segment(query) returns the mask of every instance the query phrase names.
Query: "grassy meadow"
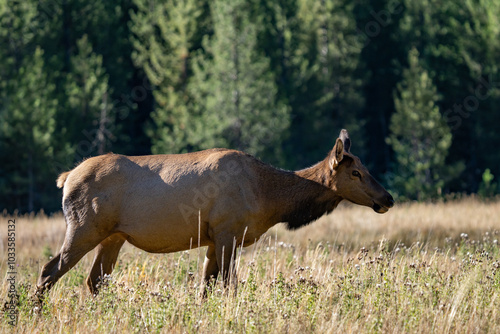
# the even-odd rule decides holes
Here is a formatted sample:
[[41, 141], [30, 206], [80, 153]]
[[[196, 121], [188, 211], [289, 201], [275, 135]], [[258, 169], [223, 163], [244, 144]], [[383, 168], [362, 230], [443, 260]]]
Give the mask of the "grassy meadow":
[[[269, 231], [256, 244], [242, 249], [236, 261], [238, 270], [238, 290], [225, 291], [219, 282], [205, 300], [199, 300], [198, 293], [205, 248], [171, 254], [149, 254], [127, 244], [122, 249], [114, 273], [103, 282], [101, 293], [92, 298], [84, 282], [90, 270], [93, 252], [86, 256], [54, 286], [42, 308], [38, 310], [32, 296], [41, 266], [60, 249], [64, 235], [65, 223], [61, 214], [51, 217], [36, 215], [16, 217], [17, 290], [20, 297], [18, 325], [11, 328], [4, 313], [0, 322], [0, 332], [87, 333], [155, 332], [202, 333], [295, 333], [299, 332], [336, 333], [500, 333], [500, 201], [484, 202], [472, 198], [445, 203], [425, 204], [400, 204], [382, 216], [368, 208], [344, 204], [332, 213], [309, 226], [292, 232], [278, 226]], [[0, 285], [3, 310], [8, 290], [6, 236], [8, 218], [4, 214], [0, 222], [2, 259], [0, 263], [0, 271], [4, 276]]]

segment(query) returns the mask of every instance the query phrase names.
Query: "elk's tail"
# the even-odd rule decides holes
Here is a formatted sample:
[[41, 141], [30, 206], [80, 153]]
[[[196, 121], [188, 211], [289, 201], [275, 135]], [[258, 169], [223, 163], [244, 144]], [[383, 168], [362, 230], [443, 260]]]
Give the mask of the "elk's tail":
[[68, 172], [61, 173], [58, 178], [57, 181], [57, 187], [59, 188], [63, 188], [65, 182], [67, 178], [71, 171], [66, 171]]

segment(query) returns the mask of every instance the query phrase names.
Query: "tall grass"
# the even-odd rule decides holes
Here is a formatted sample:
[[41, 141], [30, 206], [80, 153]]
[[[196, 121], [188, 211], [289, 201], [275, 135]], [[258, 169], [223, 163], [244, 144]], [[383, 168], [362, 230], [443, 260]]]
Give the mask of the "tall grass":
[[[204, 251], [199, 249], [171, 254], [148, 254], [127, 244], [122, 250], [115, 271], [103, 281], [100, 294], [92, 298], [83, 282], [91, 269], [92, 251], [60, 280], [50, 292], [42, 309], [37, 311], [32, 295], [41, 266], [58, 251], [64, 236], [65, 224], [62, 216], [47, 217], [43, 215], [16, 217], [18, 271], [17, 286], [20, 297], [18, 326], [12, 328], [5, 319], [0, 321], [0, 331], [65, 333], [82, 332], [203, 332], [287, 332], [352, 333], [401, 332], [431, 333], [464, 332], [500, 332], [500, 253], [498, 243], [500, 227], [500, 202], [484, 203], [471, 198], [455, 202], [432, 204], [401, 204], [384, 215], [378, 215], [369, 209], [350, 205], [344, 205], [311, 225], [294, 232], [287, 231], [281, 226], [272, 229], [255, 244], [243, 249], [237, 260], [239, 284], [237, 290], [226, 291], [217, 281], [205, 301], [201, 301], [198, 295]], [[2, 297], [6, 295], [7, 285], [4, 278], [0, 286]], [[6, 231], [7, 217], [2, 217], [0, 231]], [[6, 258], [2, 257], [0, 272], [6, 273]], [[1, 246], [4, 255], [5, 237]]]

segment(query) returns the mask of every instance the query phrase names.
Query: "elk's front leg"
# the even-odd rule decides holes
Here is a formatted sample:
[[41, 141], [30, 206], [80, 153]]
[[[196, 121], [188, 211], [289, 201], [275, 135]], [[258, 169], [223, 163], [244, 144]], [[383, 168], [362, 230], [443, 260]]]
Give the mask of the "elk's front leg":
[[219, 268], [217, 262], [216, 252], [214, 246], [209, 246], [206, 255], [204, 263], [203, 276], [203, 280], [200, 289], [200, 293], [202, 297], [206, 297], [207, 293], [208, 285], [213, 277], [216, 280], [219, 272]]

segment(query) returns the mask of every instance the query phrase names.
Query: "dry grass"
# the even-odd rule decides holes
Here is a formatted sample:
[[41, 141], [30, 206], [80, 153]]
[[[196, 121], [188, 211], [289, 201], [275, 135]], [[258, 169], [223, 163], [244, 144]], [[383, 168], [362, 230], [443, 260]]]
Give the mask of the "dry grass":
[[[237, 261], [239, 285], [236, 293], [224, 291], [219, 284], [204, 302], [200, 302], [197, 295], [204, 249], [165, 255], [148, 254], [129, 245], [124, 247], [113, 275], [105, 280], [101, 294], [91, 298], [84, 284], [93, 254], [88, 255], [56, 284], [40, 313], [32, 311], [35, 305], [30, 299], [41, 267], [59, 248], [63, 240], [65, 225], [62, 217], [29, 216], [16, 218], [16, 228], [18, 267], [17, 286], [20, 297], [18, 326], [12, 328], [4, 317], [0, 322], [0, 331], [67, 333], [120, 332], [297, 332], [301, 331], [325, 333], [392, 332], [438, 333], [457, 332], [500, 332], [500, 262], [498, 241], [500, 226], [500, 202], [486, 203], [470, 199], [444, 204], [400, 204], [385, 215], [378, 215], [366, 208], [348, 205], [343, 206], [314, 224], [294, 232], [286, 231], [281, 226], [271, 230], [258, 243], [243, 250]], [[2, 254], [6, 254], [5, 237], [7, 218], [3, 217], [0, 223]], [[5, 278], [0, 285], [2, 297], [7, 295], [8, 285]], [[0, 266], [2, 273], [7, 272], [5, 255]], [[467, 238], [459, 237], [466, 232]]]
[[467, 233], [472, 238], [479, 238], [486, 232], [500, 229], [500, 203], [486, 203], [473, 198], [445, 203], [413, 203], [399, 204], [387, 214], [375, 214], [371, 209], [343, 202], [331, 215], [324, 217], [317, 222], [296, 232], [279, 234], [288, 242], [305, 247], [310, 240], [314, 243], [326, 241], [343, 244], [351, 250], [383, 239], [388, 239], [392, 242], [399, 242], [409, 245], [417, 241], [428, 244], [433, 247], [441, 245], [450, 237], [455, 242], [460, 241], [460, 233]]

